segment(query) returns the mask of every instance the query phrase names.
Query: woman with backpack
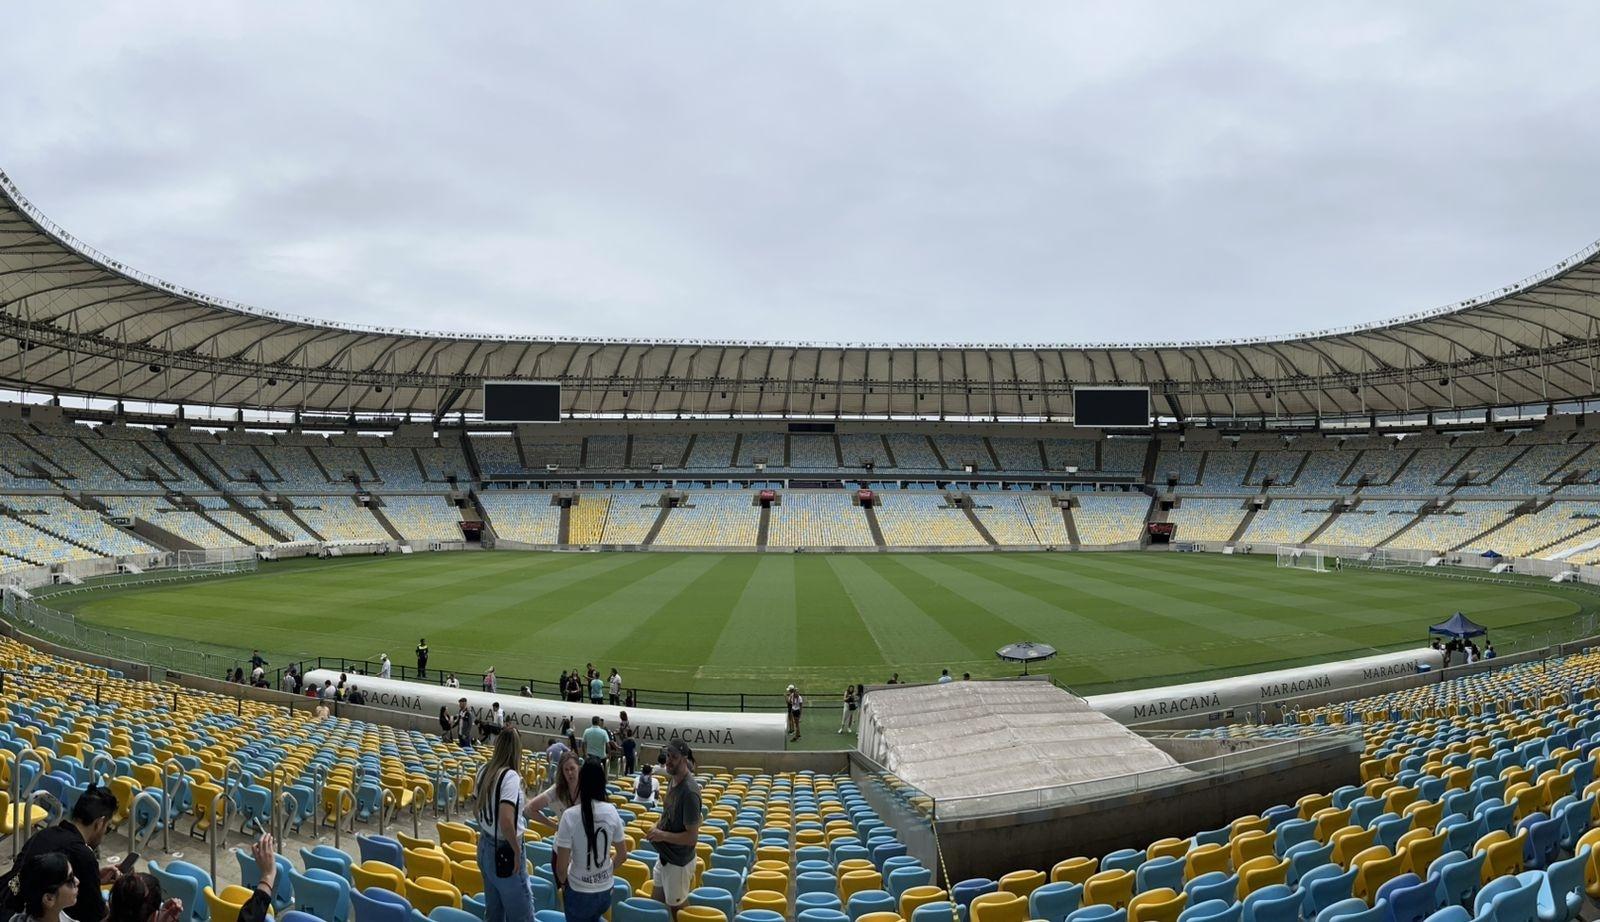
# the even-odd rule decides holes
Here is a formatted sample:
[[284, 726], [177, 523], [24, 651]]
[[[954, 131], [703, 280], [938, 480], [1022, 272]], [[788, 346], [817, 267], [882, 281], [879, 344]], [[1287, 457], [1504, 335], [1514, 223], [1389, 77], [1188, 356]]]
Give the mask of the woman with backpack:
[[585, 761], [579, 771], [579, 802], [561, 814], [555, 839], [557, 877], [565, 881], [564, 910], [567, 922], [597, 922], [610, 910], [615, 871], [627, 859], [628, 849], [623, 823], [617, 810], [607, 799], [606, 772], [602, 762], [590, 759]]

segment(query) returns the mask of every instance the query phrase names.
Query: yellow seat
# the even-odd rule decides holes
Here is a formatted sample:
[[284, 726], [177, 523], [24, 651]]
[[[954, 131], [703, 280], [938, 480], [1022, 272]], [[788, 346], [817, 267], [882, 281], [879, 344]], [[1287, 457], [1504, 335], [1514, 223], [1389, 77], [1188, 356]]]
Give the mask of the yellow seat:
[[1181, 839], [1173, 837], [1167, 837], [1152, 843], [1147, 849], [1147, 860], [1162, 857], [1183, 857], [1187, 852], [1192, 844], [1192, 839]]
[[637, 859], [629, 858], [616, 870], [616, 877], [627, 882], [635, 894], [643, 894], [647, 892], [644, 885], [651, 880], [651, 871], [649, 867]]
[[1421, 879], [1427, 879], [1427, 870], [1435, 860], [1443, 854], [1449, 830], [1432, 833], [1429, 828], [1415, 828], [1406, 832], [1398, 841], [1398, 850], [1407, 856], [1406, 867]]
[[237, 919], [240, 912], [252, 894], [251, 890], [238, 885], [227, 885], [220, 894], [208, 886], [203, 889], [203, 896], [213, 920]]
[[1047, 877], [1044, 872], [1035, 870], [1020, 870], [1005, 874], [998, 880], [999, 891], [1012, 893], [1025, 897], [1029, 896], [1033, 891], [1047, 882]]
[[787, 895], [789, 881], [787, 876], [770, 870], [753, 870], [746, 877], [745, 890], [765, 890]]
[[1013, 893], [998, 891], [979, 895], [970, 902], [968, 916], [970, 922], [1027, 922], [1030, 916], [1028, 898]]
[[463, 905], [461, 891], [448, 881], [431, 877], [422, 877], [414, 880], [408, 879], [405, 883], [405, 896], [416, 910], [426, 915], [442, 905], [458, 909]]
[[909, 888], [902, 892], [899, 903], [900, 914], [903, 918], [910, 919], [918, 907], [931, 903], [944, 901], [948, 900], [948, 890], [932, 885], [922, 885]]
[[1136, 895], [1130, 902], [1128, 908], [1129, 922], [1175, 922], [1187, 903], [1188, 895], [1182, 892], [1176, 892], [1169, 888], [1156, 888]]
[[[1084, 885], [1084, 891], [1082, 901], [1084, 905], [1102, 904], [1121, 909], [1126, 907], [1133, 894], [1135, 874], [1128, 870], [1114, 869], [1099, 872], [1089, 878]], [[1225, 849], [1219, 846], [1225, 856]]]
[[1316, 794], [1302, 796], [1296, 803], [1299, 818], [1310, 820], [1320, 811], [1332, 807], [1333, 799], [1332, 794]]
[[405, 848], [403, 852], [406, 876], [414, 880], [429, 876], [439, 880], [447, 880], [451, 877], [449, 861], [445, 854], [433, 846], [426, 848]]
[[1236, 838], [1249, 832], [1258, 831], [1267, 831], [1269, 827], [1269, 821], [1264, 817], [1257, 815], [1241, 817], [1235, 820], [1229, 825], [1229, 838]]
[[40, 805], [11, 804], [9, 794], [0, 790], [0, 834], [8, 836], [15, 834], [20, 830], [25, 830], [48, 821], [50, 812]]
[[449, 860], [454, 861], [476, 860], [476, 849], [474, 844], [457, 841], [442, 843], [442, 850]]
[[354, 810], [355, 802], [349, 786], [329, 783], [323, 787], [323, 809], [325, 817], [324, 825], [333, 825], [347, 816]]
[[1230, 843], [1231, 858], [1235, 871], [1240, 870], [1253, 859], [1274, 855], [1274, 835], [1260, 830], [1251, 830], [1235, 836]]
[[1185, 880], [1190, 880], [1212, 871], [1228, 872], [1230, 868], [1230, 856], [1228, 846], [1218, 843], [1194, 846], [1185, 856]]
[[726, 915], [720, 910], [713, 907], [697, 905], [686, 905], [677, 912], [677, 922], [728, 922]]
[[[1402, 815], [1412, 817], [1412, 831], [1436, 829], [1443, 816], [1443, 801], [1416, 801], [1406, 807]], [[1426, 875], [1419, 875], [1425, 879]]]
[[484, 880], [480, 869], [475, 859], [451, 861], [449, 865], [450, 871], [449, 879], [463, 894], [474, 895], [484, 892], [485, 888]]
[[460, 842], [475, 846], [476, 834], [472, 828], [462, 823], [447, 821], [442, 821], [436, 824], [440, 846], [447, 846], [454, 842]]
[[351, 866], [352, 881], [355, 888], [363, 891], [371, 886], [404, 895], [406, 877], [402, 870], [385, 862], [374, 860], [368, 860]]
[[1315, 823], [1314, 836], [1321, 843], [1325, 844], [1331, 841], [1333, 834], [1339, 830], [1348, 827], [1352, 813], [1351, 808], [1337, 809], [1329, 807], [1317, 814], [1313, 819]]
[[1522, 829], [1514, 836], [1509, 836], [1502, 830], [1495, 830], [1480, 839], [1474, 846], [1474, 855], [1480, 852], [1486, 853], [1482, 874], [1482, 881], [1485, 885], [1497, 877], [1520, 873], [1523, 869], [1523, 851], [1528, 833], [1528, 829]]
[[1588, 847], [1588, 858], [1584, 865], [1585, 873], [1585, 890], [1591, 900], [1600, 900], [1600, 828], [1594, 828], [1586, 832], [1576, 843], [1576, 852], [1580, 854]]
[[1353, 862], [1358, 871], [1353, 885], [1352, 895], [1373, 905], [1378, 889], [1382, 884], [1404, 872], [1406, 857], [1404, 853], [1390, 853], [1386, 846], [1375, 845], [1356, 856]]
[[1237, 869], [1239, 880], [1236, 890], [1238, 899], [1242, 901], [1250, 894], [1266, 886], [1286, 883], [1290, 863], [1288, 859], [1279, 860], [1272, 853], [1251, 859]]
[[439, 850], [439, 843], [433, 839], [416, 837], [397, 831], [393, 835], [404, 850], [428, 849]]
[[1098, 858], [1073, 857], [1063, 860], [1055, 864], [1051, 869], [1050, 876], [1052, 882], [1070, 882], [1082, 885], [1096, 872], [1098, 864]]
[[746, 892], [740, 902], [740, 910], [763, 909], [771, 910], [780, 914], [786, 914], [788, 907], [787, 897], [782, 894], [767, 890], [755, 890]]
[[[843, 874], [838, 880], [838, 893], [842, 903], [848, 904], [851, 895], [861, 891], [882, 889], [883, 880], [881, 874], [874, 870], [854, 870]], [[748, 877], [753, 878], [760, 872], [754, 872]]]
[[1334, 833], [1331, 861], [1346, 868], [1351, 866], [1354, 856], [1371, 847], [1376, 840], [1377, 832], [1375, 828], [1366, 829], [1352, 826], [1347, 826]]
[[876, 866], [869, 859], [861, 858], [852, 858], [838, 862], [835, 868], [835, 873], [840, 876], [852, 871], [861, 870], [875, 870]]

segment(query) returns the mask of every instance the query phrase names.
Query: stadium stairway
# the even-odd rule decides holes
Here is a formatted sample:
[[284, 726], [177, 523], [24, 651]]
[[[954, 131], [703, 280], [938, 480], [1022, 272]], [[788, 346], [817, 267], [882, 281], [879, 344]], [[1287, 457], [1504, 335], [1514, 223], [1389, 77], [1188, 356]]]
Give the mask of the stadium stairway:
[[558, 528], [557, 543], [563, 546], [571, 545], [571, 505], [560, 506], [558, 518]]
[[394, 541], [405, 541], [404, 537], [395, 527], [389, 519], [383, 512], [381, 506], [381, 499], [377, 499], [374, 503], [369, 504], [368, 509], [379, 524]]
[[1319, 525], [1301, 542], [1301, 546], [1309, 546], [1315, 544], [1318, 537], [1335, 523], [1343, 513], [1343, 507], [1336, 501], [1330, 508], [1328, 517]]
[[497, 535], [494, 525], [487, 512], [477, 491], [473, 490], [468, 494], [474, 514], [483, 527], [480, 536], [480, 544], [486, 548], [493, 548], [497, 543]]
[[1251, 523], [1263, 506], [1252, 502], [1248, 507], [1244, 516], [1227, 542], [1228, 546], [1236, 546], [1242, 539]]
[[326, 540], [322, 535], [312, 528], [309, 525], [288, 503], [280, 508], [290, 520], [314, 539], [320, 542]]
[[1081, 547], [1081, 541], [1072, 512], [1072, 506], [1065, 502], [1060, 508], [1066, 530], [1072, 547]]
[[760, 510], [756, 542], [757, 548], [765, 548], [768, 543], [768, 537], [771, 518], [771, 510], [770, 506], [762, 506]]
[[875, 509], [873, 506], [868, 505], [861, 508], [867, 519], [869, 529], [873, 538], [874, 544], [878, 547], [885, 547], [886, 543], [879, 524]]
[[1378, 542], [1374, 547], [1379, 548], [1386, 547], [1400, 537], [1414, 528], [1429, 515], [1435, 515], [1443, 513], [1450, 504], [1448, 500], [1444, 506], [1430, 509], [1425, 505], [1418, 514], [1382, 541]]
[[998, 542], [979, 519], [976, 514], [972, 497], [967, 494], [961, 494], [950, 497], [950, 501], [960, 506], [971, 525], [990, 547], [998, 546]]
[[[1144, 520], [1145, 526], [1139, 537], [1140, 547], [1146, 547], [1150, 544], [1149, 525], [1153, 523], [1168, 522], [1168, 512], [1162, 508], [1158, 494], [1152, 493], [1149, 506]], [[1147, 464], [1153, 466], [1154, 462], [1147, 458]]]
[[1531, 500], [1517, 506], [1505, 517], [1464, 541], [1449, 550], [1453, 552], [1471, 547], [1478, 541], [1518, 519], [1524, 515], [1530, 515], [1551, 504], [1549, 500]]
[[657, 518], [641, 543], [641, 546], [651, 546], [665, 525], [672, 508], [670, 505], [663, 505]]

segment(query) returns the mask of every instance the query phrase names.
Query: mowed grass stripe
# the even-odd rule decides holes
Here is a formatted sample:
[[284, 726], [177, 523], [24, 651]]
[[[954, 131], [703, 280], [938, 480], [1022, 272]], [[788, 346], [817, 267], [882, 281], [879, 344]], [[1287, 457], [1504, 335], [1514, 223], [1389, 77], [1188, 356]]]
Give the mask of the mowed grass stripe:
[[798, 608], [795, 555], [761, 555], [730, 611], [728, 621], [707, 658], [706, 671], [729, 677], [745, 676], [753, 680], [775, 668], [792, 668], [799, 663]]
[[[731, 607], [721, 600], [736, 595], [736, 589], [747, 582], [758, 561], [753, 555], [703, 555], [704, 559], [693, 562], [700, 571], [677, 587], [655, 586], [655, 592], [664, 599], [650, 614], [634, 619], [630, 630], [591, 635], [595, 644], [605, 650], [609, 660], [626, 654], [653, 664], [681, 664], [673, 669], [696, 679], [731, 616]], [[717, 604], [707, 604], [712, 599], [719, 600]]]
[[939, 611], [935, 615], [925, 610], [884, 577], [881, 568], [885, 566], [881, 557], [856, 555], [836, 555], [828, 558], [865, 622], [885, 660], [912, 669], [926, 669], [951, 660], [964, 659], [968, 653], [966, 646], [951, 632], [951, 626], [968, 615], [959, 612]]
[[[859, 678], [862, 671], [881, 672], [876, 681], [886, 681], [888, 660], [868, 625], [868, 619], [875, 616], [860, 609], [828, 556], [804, 554], [796, 558], [797, 608], [796, 612], [797, 674], [824, 675], [839, 678], [848, 675], [856, 681], [871, 681]], [[769, 684], [781, 690], [785, 683], [780, 680]]]

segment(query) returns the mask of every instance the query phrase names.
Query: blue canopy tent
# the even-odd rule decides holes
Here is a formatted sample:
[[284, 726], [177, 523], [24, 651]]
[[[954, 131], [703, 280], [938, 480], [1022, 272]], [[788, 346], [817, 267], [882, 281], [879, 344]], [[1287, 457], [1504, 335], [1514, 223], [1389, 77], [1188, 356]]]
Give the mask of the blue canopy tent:
[[1484, 635], [1488, 634], [1488, 629], [1472, 621], [1459, 611], [1445, 621], [1431, 626], [1429, 630], [1430, 635], [1437, 634], [1462, 639]]

